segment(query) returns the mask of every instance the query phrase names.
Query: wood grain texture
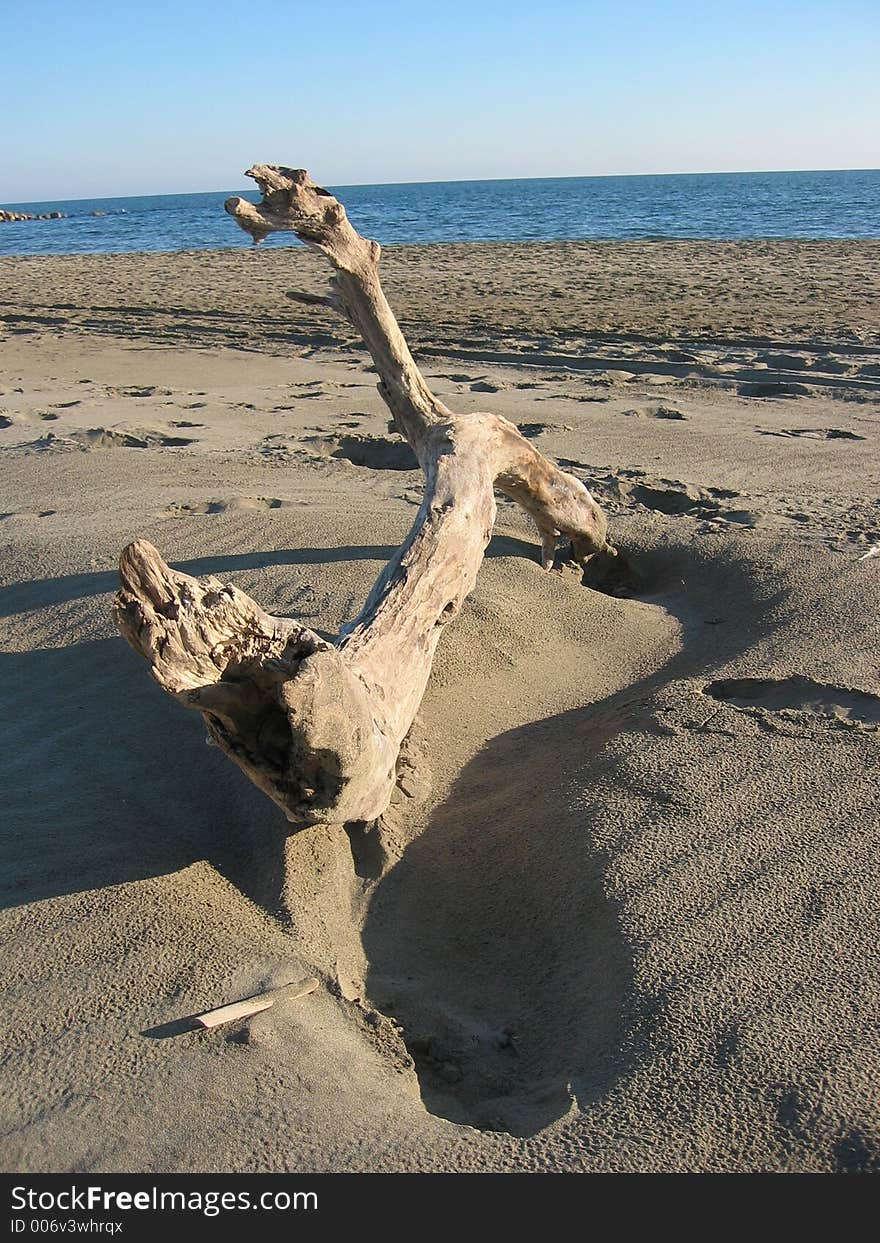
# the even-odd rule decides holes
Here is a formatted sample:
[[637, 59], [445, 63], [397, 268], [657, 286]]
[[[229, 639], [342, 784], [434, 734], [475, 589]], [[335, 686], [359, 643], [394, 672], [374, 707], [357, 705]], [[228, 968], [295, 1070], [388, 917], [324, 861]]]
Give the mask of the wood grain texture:
[[397, 758], [425, 691], [438, 638], [473, 588], [494, 523], [496, 487], [531, 514], [540, 535], [544, 567], [553, 568], [558, 539], [566, 537], [577, 562], [617, 556], [608, 540], [606, 517], [583, 483], [542, 456], [510, 421], [490, 413], [455, 415], [432, 393], [416, 364], [385, 297], [378, 274], [380, 245], [357, 234], [340, 203], [301, 171], [261, 164], [249, 170], [264, 196], [258, 206], [240, 198], [228, 199], [225, 210], [257, 241], [275, 230], [289, 230], [328, 258], [334, 270], [328, 302], [360, 330], [380, 377], [379, 388], [397, 428], [414, 450], [425, 475], [425, 495], [411, 532], [379, 577], [359, 615], [332, 644], [289, 620], [271, 617], [241, 591], [214, 578], [195, 579], [170, 569], [148, 541], [137, 540], [122, 553], [116, 611], [119, 627], [132, 646], [148, 660], [156, 681], [186, 706], [201, 711], [215, 743], [299, 825], [375, 820], [386, 810], [395, 786]]

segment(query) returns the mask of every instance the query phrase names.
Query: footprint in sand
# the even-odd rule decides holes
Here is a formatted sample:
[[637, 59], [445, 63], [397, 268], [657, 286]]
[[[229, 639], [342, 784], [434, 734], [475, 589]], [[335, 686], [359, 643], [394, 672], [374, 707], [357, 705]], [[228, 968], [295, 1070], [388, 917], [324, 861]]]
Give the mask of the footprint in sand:
[[169, 435], [160, 431], [148, 429], [106, 429], [100, 428], [71, 432], [67, 438], [87, 449], [110, 448], [124, 447], [129, 448], [183, 447], [196, 443], [193, 438]]
[[291, 502], [273, 497], [233, 497], [226, 500], [211, 500], [199, 502], [181, 503], [174, 502], [167, 506], [159, 516], [163, 518], [180, 518], [192, 516], [214, 515], [230, 512], [254, 512], [279, 509], [290, 506]]
[[539, 422], [533, 422], [529, 423], [521, 423], [517, 425], [521, 434], [528, 439], [533, 439], [545, 432], [554, 428], [554, 424]]
[[419, 469], [418, 461], [407, 441], [381, 437], [372, 437], [365, 435], [352, 434], [337, 438], [337, 447], [330, 456], [346, 459], [354, 465], [377, 470], [395, 470], [406, 471]]
[[759, 364], [763, 364], [772, 370], [802, 370], [807, 368], [808, 362], [803, 356], [783, 353], [775, 354], [758, 354], [754, 361]]
[[161, 389], [156, 386], [129, 386], [127, 387], [108, 388], [108, 392], [119, 396], [135, 398], [147, 398], [155, 396], [160, 396], [169, 397], [173, 395], [172, 390]]
[[691, 513], [700, 515], [715, 514], [721, 509], [715, 500], [707, 496], [703, 490], [684, 484], [653, 485], [642, 483], [617, 481], [616, 489], [620, 500], [633, 502], [653, 511], [670, 515]]
[[47, 518], [55, 515], [57, 511], [49, 509], [50, 510], [36, 511], [29, 510], [4, 512], [0, 513], [0, 521], [12, 518]]
[[160, 431], [148, 429], [123, 429], [99, 427], [73, 431], [63, 436], [58, 436], [50, 432], [25, 447], [42, 451], [66, 451], [77, 449], [87, 452], [106, 449], [125, 448], [143, 449], [173, 447], [185, 447], [196, 442], [191, 438], [169, 435]]
[[757, 526], [758, 517], [750, 511], [743, 509], [727, 509], [720, 502], [735, 498], [740, 494], [734, 490], [715, 487], [700, 488], [677, 481], [663, 480], [648, 480], [643, 471], [633, 469], [602, 473], [574, 460], [559, 458], [559, 465], [564, 469], [583, 474], [590, 489], [602, 503], [613, 507], [637, 505], [656, 513], [672, 516], [680, 515], [712, 522], [725, 522], [748, 527]]
[[653, 408], [636, 408], [625, 410], [624, 415], [628, 417], [635, 417], [640, 419], [651, 418], [674, 421], [683, 421], [687, 418], [682, 412], [672, 407], [661, 405]]
[[[333, 395], [329, 390], [338, 386], [324, 381], [297, 382], [289, 387], [300, 391], [290, 394], [297, 401], [310, 399], [317, 400], [330, 399]], [[296, 407], [292, 405], [284, 408], [292, 409]]]
[[799, 712], [843, 725], [877, 727], [880, 723], [880, 696], [855, 689], [819, 683], [807, 677], [796, 675], [784, 679], [762, 678], [746, 678], [715, 681], [704, 686], [704, 693], [716, 700], [743, 711], [779, 713], [784, 712]]
[[737, 391], [740, 396], [755, 398], [781, 398], [801, 396], [813, 396], [813, 390], [804, 385], [797, 383], [778, 381], [752, 382], [740, 384]]
[[318, 450], [318, 457], [329, 457], [346, 460], [356, 466], [376, 470], [387, 470], [410, 471], [419, 469], [418, 460], [407, 442], [402, 439], [352, 433], [347, 435], [306, 437], [304, 442], [309, 448]]
[[503, 391], [510, 386], [503, 383], [487, 379], [481, 379], [470, 384], [470, 391], [481, 393], [495, 393]]
[[[810, 369], [819, 373], [843, 375], [852, 374], [855, 370], [852, 364], [833, 356], [822, 356], [814, 359], [810, 365]], [[855, 374], [862, 375], [862, 370], [858, 370]]]
[[838, 439], [854, 441], [865, 441], [865, 437], [844, 429], [830, 428], [802, 428], [780, 429], [779, 430], [755, 428], [760, 435], [789, 438], [804, 438], [820, 440], [831, 440]]
[[13, 426], [18, 423], [30, 423], [40, 421], [55, 421], [59, 419], [59, 415], [51, 411], [44, 412], [24, 413], [14, 414], [0, 413], [0, 429], [6, 429]]

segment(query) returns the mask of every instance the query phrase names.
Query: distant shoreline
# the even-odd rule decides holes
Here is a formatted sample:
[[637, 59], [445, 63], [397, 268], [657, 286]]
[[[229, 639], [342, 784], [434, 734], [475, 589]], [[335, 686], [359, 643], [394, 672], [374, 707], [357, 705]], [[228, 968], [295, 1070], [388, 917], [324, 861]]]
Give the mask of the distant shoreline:
[[[795, 236], [789, 237], [761, 236], [723, 239], [708, 237], [677, 237], [659, 234], [628, 238], [606, 237], [515, 240], [507, 239], [472, 239], [456, 241], [408, 242], [381, 242], [383, 254], [422, 250], [502, 248], [547, 248], [588, 246], [609, 247], [673, 246], [678, 247], [730, 247], [747, 248], [759, 245], [773, 246], [870, 246], [880, 243], [880, 230], [876, 236], [860, 238]], [[31, 260], [129, 259], [166, 258], [221, 254], [255, 253], [257, 249], [250, 245], [218, 245], [214, 246], [161, 250], [80, 251], [41, 253], [0, 253], [0, 261]], [[286, 252], [300, 253], [307, 248], [291, 235], [275, 234], [259, 249], [259, 253]]]

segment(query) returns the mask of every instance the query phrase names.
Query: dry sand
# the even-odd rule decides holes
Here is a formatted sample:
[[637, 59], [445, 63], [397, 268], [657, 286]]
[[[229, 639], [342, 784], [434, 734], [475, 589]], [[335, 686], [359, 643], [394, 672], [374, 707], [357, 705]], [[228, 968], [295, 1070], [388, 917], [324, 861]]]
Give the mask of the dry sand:
[[[34, 1171], [861, 1170], [880, 1169], [877, 900], [880, 557], [864, 556], [880, 543], [880, 243], [576, 244], [394, 248], [385, 253], [386, 287], [432, 383], [454, 409], [495, 409], [595, 489], [642, 580], [631, 599], [586, 589], [575, 572], [542, 573], [533, 531], [507, 502], [471, 601], [443, 638], [414, 741], [424, 759], [380, 831], [322, 827], [289, 836], [282, 815], [205, 742], [200, 722], [161, 693], [111, 624], [116, 556], [140, 533], [183, 569], [226, 576], [270, 608], [330, 633], [354, 613], [415, 515], [421, 478], [387, 422], [365, 354], [335, 320], [287, 301], [285, 289], [322, 290], [326, 273], [304, 250], [0, 260], [0, 382], [4, 1007], [1, 1168]], [[180, 1032], [179, 1018], [308, 973], [321, 978], [320, 992], [217, 1032]]]

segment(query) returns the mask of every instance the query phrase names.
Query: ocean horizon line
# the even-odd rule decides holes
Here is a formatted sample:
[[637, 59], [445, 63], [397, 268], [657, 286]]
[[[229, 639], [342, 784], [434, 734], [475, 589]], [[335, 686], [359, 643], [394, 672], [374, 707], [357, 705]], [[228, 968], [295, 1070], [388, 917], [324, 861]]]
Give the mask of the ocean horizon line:
[[[837, 168], [795, 168], [779, 169], [707, 170], [684, 172], [577, 174], [554, 175], [550, 176], [433, 178], [429, 179], [349, 182], [326, 181], [326, 185], [338, 190], [447, 185], [509, 184], [527, 182], [567, 182], [578, 181], [639, 180], [676, 178], [779, 176], [811, 174], [821, 175], [847, 173], [859, 174], [880, 172], [880, 167], [847, 167]], [[11, 208], [58, 203], [85, 203], [104, 200], [125, 199], [154, 199], [195, 195], [222, 195], [258, 193], [252, 184], [238, 187], [201, 190], [173, 190], [126, 194], [98, 194], [49, 198], [11, 200], [0, 197], [0, 206]]]
[[[705, 240], [877, 238], [880, 234], [880, 170], [851, 169], [729, 173], [643, 174], [590, 177], [524, 178], [346, 185], [324, 182], [343, 204], [357, 229], [387, 245], [440, 243], [608, 240]], [[235, 189], [68, 200], [33, 200], [13, 206], [9, 214], [14, 219], [0, 224], [0, 254], [168, 252], [224, 249], [252, 245], [223, 211], [223, 200], [232, 194], [257, 202], [257, 187]], [[266, 248], [295, 244], [289, 232], [266, 237]]]

